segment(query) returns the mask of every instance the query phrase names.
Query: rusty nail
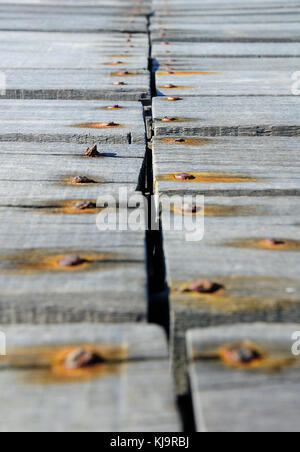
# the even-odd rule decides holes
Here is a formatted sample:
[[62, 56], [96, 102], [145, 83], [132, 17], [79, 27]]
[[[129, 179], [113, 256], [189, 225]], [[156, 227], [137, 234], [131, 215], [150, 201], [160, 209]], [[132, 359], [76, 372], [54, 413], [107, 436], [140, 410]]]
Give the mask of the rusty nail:
[[88, 157], [96, 157], [100, 156], [100, 153], [98, 151], [97, 145], [95, 145], [91, 148], [87, 148], [87, 150], [86, 150], [84, 155]]
[[123, 108], [121, 107], [120, 106], [116, 104], [117, 105], [109, 106], [106, 108], [109, 110], [113, 110], [119, 109]]
[[78, 266], [84, 263], [86, 261], [83, 259], [78, 255], [67, 255], [65, 256], [59, 260], [58, 264], [62, 267], [73, 267]]
[[165, 117], [161, 119], [163, 120], [161, 121], [165, 122], [169, 122], [176, 121], [176, 118], [168, 116]]
[[196, 177], [191, 174], [187, 173], [178, 173], [174, 175], [174, 178], [178, 180], [183, 180], [185, 181], [190, 180], [194, 180], [195, 178]]
[[117, 72], [116, 75], [121, 76], [131, 75], [130, 74], [130, 72], [128, 71], [119, 71], [121, 72]]
[[93, 209], [96, 208], [96, 204], [90, 201], [78, 201], [80, 202], [76, 202], [73, 206], [74, 209], [79, 210]]
[[121, 61], [115, 61], [110, 64], [115, 65], [119, 65], [124, 63]]
[[64, 361], [64, 366], [68, 369], [78, 369], [86, 367], [92, 366], [103, 361], [99, 356], [86, 349], [78, 349], [69, 353], [66, 357]]
[[281, 240], [274, 238], [269, 238], [265, 240], [266, 245], [271, 246], [276, 246], [283, 245], [286, 243], [282, 240]]
[[182, 205], [182, 212], [185, 213], [196, 213], [200, 211], [202, 209], [196, 205], [198, 204], [194, 204], [186, 203]]
[[177, 88], [177, 86], [172, 84], [167, 84], [162, 86], [164, 87], [162, 88], [168, 89], [172, 89]]
[[76, 184], [84, 184], [95, 183], [95, 181], [84, 176], [75, 176], [71, 181], [71, 183]]
[[174, 101], [178, 101], [182, 99], [179, 97], [173, 96], [168, 97], [165, 99], [168, 101], [172, 101], [170, 102]]
[[105, 128], [106, 127], [115, 127], [119, 125], [120, 124], [118, 124], [114, 122], [108, 122], [103, 124]]
[[187, 141], [183, 138], [175, 138], [173, 141], [176, 143], [184, 143]]
[[202, 278], [199, 278], [194, 281], [190, 283], [188, 288], [187, 291], [190, 292], [206, 293], [211, 294], [216, 292], [222, 288], [224, 287], [216, 283]]
[[226, 347], [223, 352], [225, 360], [233, 364], [249, 364], [252, 362], [262, 358], [262, 357], [258, 350], [249, 345], [241, 343], [242, 344], [234, 344]]
[[125, 82], [120, 81], [118, 82], [114, 82], [113, 85], [117, 86], [121, 86], [125, 85]]

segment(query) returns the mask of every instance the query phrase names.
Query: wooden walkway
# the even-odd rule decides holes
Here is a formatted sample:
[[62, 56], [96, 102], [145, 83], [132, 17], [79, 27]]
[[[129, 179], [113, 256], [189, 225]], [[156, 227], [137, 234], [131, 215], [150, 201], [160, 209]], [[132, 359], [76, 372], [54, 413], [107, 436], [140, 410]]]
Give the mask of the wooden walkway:
[[[300, 68], [300, 0], [266, 0], [263, 4], [257, 0], [157, 0], [43, 0], [36, 4], [28, 0], [0, 1], [0, 80], [7, 81], [0, 89], [0, 221], [0, 332], [6, 333], [7, 356], [0, 356], [0, 379], [5, 390], [0, 397], [1, 431], [50, 432], [132, 432], [299, 431], [299, 357], [292, 355], [292, 334], [300, 329], [300, 231], [300, 146], [300, 86], [297, 82], [297, 72]], [[153, 195], [179, 197], [205, 195], [205, 209], [183, 205], [180, 212], [158, 203], [162, 230], [145, 232], [147, 224], [143, 217], [141, 228], [134, 228], [133, 206], [122, 200], [123, 190], [142, 201]], [[175, 231], [167, 225], [180, 215], [192, 217], [204, 216], [205, 231], [203, 241], [187, 242], [185, 230]], [[116, 230], [99, 231], [96, 222], [109, 198], [115, 198], [118, 216], [130, 220]], [[171, 336], [168, 348], [166, 328]]]

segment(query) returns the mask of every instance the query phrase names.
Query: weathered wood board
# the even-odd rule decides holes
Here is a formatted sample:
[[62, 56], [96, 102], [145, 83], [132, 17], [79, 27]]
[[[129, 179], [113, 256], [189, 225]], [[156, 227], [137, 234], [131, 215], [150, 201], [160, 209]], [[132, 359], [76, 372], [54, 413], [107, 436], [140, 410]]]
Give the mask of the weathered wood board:
[[[293, 83], [292, 78], [293, 72], [280, 70], [282, 71], [239, 71], [213, 72], [195, 71], [190, 71], [183, 72], [169, 71], [165, 72], [164, 70], [156, 72], [156, 79], [157, 95], [169, 96], [171, 90], [174, 95], [195, 96], [205, 96], [209, 95], [214, 96], [218, 95], [227, 96], [257, 95], [270, 96], [293, 96], [291, 87]], [[178, 88], [169, 88], [170, 83]]]
[[[159, 28], [166, 29], [166, 35], [162, 37], [170, 41], [191, 42], [235, 42], [239, 43], [244, 42], [276, 42], [280, 43], [287, 42], [300, 42], [299, 21], [294, 20], [294, 22], [284, 23], [270, 23], [266, 22], [258, 23], [238, 23], [226, 22], [228, 19], [223, 18], [223, 23], [218, 23], [216, 28], [216, 23], [210, 23], [206, 24], [201, 22], [194, 25], [185, 21], [176, 24], [171, 27], [164, 23]], [[162, 42], [161, 34], [152, 28], [153, 42]]]
[[160, 43], [154, 43], [153, 46], [152, 56], [157, 59], [164, 57], [176, 58], [183, 55], [185, 58], [204, 57], [249, 57], [253, 56], [260, 57], [300, 57], [300, 43], [244, 43], [236, 42], [238, 43], [224, 42], [226, 43], [211, 42], [195, 43], [191, 42], [187, 43], [179, 43], [181, 42], [172, 43], [172, 42], [168, 45], [164, 45]]
[[[156, 135], [162, 136], [221, 136], [225, 135], [238, 136], [259, 136], [263, 135], [272, 136], [299, 136], [300, 130], [298, 118], [300, 110], [300, 96], [275, 97], [261, 96], [231, 96], [227, 97], [207, 96], [202, 100], [192, 97], [186, 97], [176, 102], [169, 102], [162, 98], [155, 98], [153, 103], [154, 129]], [[160, 120], [166, 117], [174, 118], [174, 121], [164, 122]], [[169, 89], [171, 97], [174, 93], [174, 89]]]
[[297, 72], [300, 64], [300, 58], [294, 57], [275, 58], [270, 57], [266, 58], [262, 57], [239, 57], [224, 58], [220, 57], [215, 58], [209, 57], [202, 58], [200, 57], [196, 57], [192, 59], [184, 57], [170, 58], [166, 57], [162, 57], [158, 60], [153, 60], [153, 71], [166, 72], [167, 70], [170, 72], [184, 72], [191, 73], [192, 81], [194, 76], [193, 72], [198, 71], [206, 72], [235, 71], [282, 71]]
[[99, 99], [116, 100], [131, 100], [136, 101], [150, 99], [150, 76], [149, 72], [143, 71], [135, 72], [135, 71], [92, 69], [78, 69], [74, 70], [68, 69], [19, 69], [9, 69], [2, 71], [6, 78], [5, 93], [0, 98], [5, 99], [9, 98], [32, 99], [78, 99], [95, 100]]
[[[98, 143], [145, 143], [145, 130], [142, 104], [136, 102], [122, 102], [119, 109], [107, 111], [106, 107], [112, 104], [102, 101], [27, 100], [8, 100], [2, 99], [0, 103], [0, 117], [2, 125], [0, 136], [1, 141], [75, 142], [84, 144], [93, 142]], [[111, 122], [114, 124], [105, 126]]]
[[[300, 165], [299, 150], [300, 139], [296, 137], [224, 137], [207, 138], [201, 137], [197, 138], [189, 137], [182, 138], [170, 137], [165, 138], [155, 137], [153, 143], [154, 165], [154, 173], [157, 191], [162, 194], [203, 194], [207, 196], [235, 196], [248, 195], [253, 196], [288, 195], [300, 195], [299, 176]], [[184, 181], [175, 179], [176, 173], [188, 173], [197, 179]]]
[[[0, 379], [6, 391], [2, 392], [1, 401], [3, 423], [0, 428], [2, 432], [131, 432], [181, 432], [181, 426], [175, 403], [175, 398], [172, 388], [172, 381], [169, 371], [167, 346], [164, 333], [159, 327], [147, 325], [100, 325], [83, 324], [79, 325], [45, 326], [2, 326], [1, 331], [5, 332], [7, 339], [8, 356], [0, 358]], [[82, 347], [90, 350], [107, 349], [106, 356], [107, 362], [71, 372], [64, 368], [64, 357], [54, 369], [49, 353], [64, 354]], [[21, 354], [23, 365], [18, 366], [16, 356]], [[32, 352], [37, 349], [34, 359], [34, 368], [32, 368]]]
[[[299, 328], [299, 323], [286, 325], [274, 324], [268, 326], [264, 324], [238, 325], [218, 328], [192, 330], [187, 333], [188, 352], [190, 360], [189, 371], [196, 423], [198, 432], [299, 432], [300, 428], [298, 419], [299, 405], [299, 382], [300, 358], [292, 354], [293, 341], [292, 336]], [[231, 344], [242, 344], [248, 340], [262, 352], [262, 359], [256, 366], [230, 367], [219, 357], [218, 350]], [[204, 357], [208, 354], [215, 355], [211, 360]]]
[[[170, 34], [175, 31], [177, 26], [186, 33], [196, 30], [201, 29], [202, 25], [220, 24], [224, 26], [231, 23], [235, 26], [238, 24], [247, 26], [250, 24], [277, 24], [279, 23], [285, 25], [289, 23], [298, 23], [300, 19], [300, 10], [296, 8], [291, 8], [277, 9], [260, 8], [254, 9], [244, 8], [237, 11], [230, 10], [224, 11], [224, 9], [204, 11], [199, 9], [191, 14], [187, 12], [182, 17], [182, 13], [172, 14], [171, 10], [169, 15], [157, 14], [151, 17], [151, 33], [157, 33], [160, 37], [169, 38]], [[185, 36], [180, 35], [180, 40], [184, 40]], [[161, 37], [161, 32], [167, 33]], [[218, 28], [214, 31], [218, 33]], [[180, 20], [177, 18], [180, 14]]]
[[[100, 33], [62, 33], [3, 31], [0, 34], [1, 69], [79, 69], [101, 69], [146, 70], [148, 66], [148, 39], [147, 34], [134, 34], [130, 39], [126, 34], [104, 35]], [[116, 62], [121, 62], [117, 65], [111, 65]]]

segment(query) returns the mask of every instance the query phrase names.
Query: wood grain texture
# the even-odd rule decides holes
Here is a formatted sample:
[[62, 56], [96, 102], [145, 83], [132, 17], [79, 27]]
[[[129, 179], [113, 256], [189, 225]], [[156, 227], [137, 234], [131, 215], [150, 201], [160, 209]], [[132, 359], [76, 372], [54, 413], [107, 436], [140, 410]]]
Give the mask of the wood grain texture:
[[[299, 402], [298, 397], [299, 390], [298, 385], [300, 364], [299, 359], [291, 354], [292, 334], [299, 329], [299, 324], [279, 325], [252, 324], [229, 327], [195, 330], [189, 331], [187, 337], [189, 356], [200, 356], [188, 366], [191, 383], [194, 408], [197, 426], [197, 430], [203, 432], [283, 432], [300, 431], [297, 416]], [[284, 356], [287, 362], [295, 360], [281, 368], [271, 371], [267, 368], [248, 370], [232, 369], [217, 359], [210, 361], [201, 359], [201, 355], [206, 351], [218, 348], [227, 343], [236, 343], [245, 340], [250, 340], [261, 347], [268, 357]]]
[[[96, 326], [89, 324], [40, 327], [36, 326], [6, 326], [1, 330], [6, 332], [9, 349], [21, 347], [67, 347], [82, 343], [93, 346], [102, 345], [128, 348], [128, 358], [124, 363], [105, 366], [103, 371], [99, 370], [99, 375], [91, 373], [88, 377], [80, 381], [68, 378], [62, 383], [51, 378], [51, 369], [22, 370], [9, 365], [10, 355], [8, 355], [5, 368], [5, 360], [1, 358], [0, 378], [4, 385], [8, 384], [8, 389], [3, 395], [1, 406], [6, 410], [6, 419], [1, 426], [1, 431], [13, 431], [36, 432], [48, 431], [55, 432], [99, 432], [168, 431], [179, 432], [181, 428], [179, 417], [176, 410], [171, 378], [168, 369], [166, 340], [163, 331], [156, 326], [144, 325], [108, 325]], [[50, 376], [48, 383], [44, 384], [42, 380], [45, 374]], [[148, 391], [149, 386], [156, 388], [155, 391]]]
[[[142, 106], [137, 102], [122, 102], [123, 109], [110, 111], [104, 109], [108, 103], [104, 101], [97, 101], [31, 100], [0, 100], [0, 115], [2, 126], [0, 137], [0, 141], [28, 141], [51, 142], [75, 142], [84, 144], [92, 142], [99, 143], [145, 143], [145, 132]], [[113, 122], [121, 126], [105, 128], [89, 128], [88, 123], [102, 123]]]
[[[237, 96], [220, 98], [207, 95], [203, 101], [192, 97], [186, 97], [177, 102], [167, 102], [162, 98], [155, 98], [153, 104], [153, 110], [155, 121], [154, 126], [156, 135], [165, 136], [181, 135], [186, 136], [222, 136], [226, 135], [235, 136], [259, 136], [263, 135], [272, 136], [294, 136], [299, 135], [300, 127], [297, 119], [300, 108], [300, 98], [296, 96], [274, 98], [270, 97], [253, 97]], [[158, 119], [167, 116], [179, 118], [178, 122], [162, 122]], [[171, 96], [173, 91], [169, 89]]]

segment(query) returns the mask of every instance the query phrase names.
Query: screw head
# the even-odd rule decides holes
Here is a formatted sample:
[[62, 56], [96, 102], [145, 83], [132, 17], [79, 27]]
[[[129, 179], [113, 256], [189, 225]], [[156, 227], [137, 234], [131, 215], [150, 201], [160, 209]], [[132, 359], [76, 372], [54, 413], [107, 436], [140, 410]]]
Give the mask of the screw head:
[[186, 203], [182, 205], [182, 212], [184, 213], [188, 213], [193, 214], [197, 213], [202, 210], [201, 207], [198, 207], [197, 204]]
[[72, 184], [86, 184], [95, 183], [95, 181], [84, 176], [75, 176], [71, 181]]
[[78, 201], [80, 202], [76, 202], [73, 206], [74, 209], [79, 210], [83, 210], [92, 209], [96, 208], [96, 204], [90, 201]]
[[176, 121], [176, 118], [174, 117], [167, 116], [161, 119], [163, 120], [161, 121], [166, 122], [171, 122]]
[[123, 108], [121, 107], [120, 106], [116, 104], [116, 105], [105, 107], [109, 110], [115, 110]]
[[209, 280], [207, 280], [203, 278], [198, 278], [189, 284], [187, 291], [207, 294], [211, 294], [216, 292], [222, 288], [224, 287], [222, 286]]
[[72, 255], [67, 255], [60, 259], [58, 263], [60, 267], [73, 267], [78, 266], [84, 263], [86, 261], [83, 259], [78, 255], [74, 255], [76, 254]]
[[91, 148], [87, 148], [87, 150], [85, 152], [85, 156], [90, 157], [96, 157], [100, 156], [100, 153], [98, 151], [97, 145], [95, 145]]
[[223, 352], [224, 358], [228, 363], [237, 364], [250, 364], [254, 361], [258, 360], [262, 358], [260, 352], [253, 347], [249, 345], [241, 343], [242, 344], [236, 344], [230, 345], [225, 348]]
[[169, 89], [173, 89], [177, 88], [177, 86], [172, 84], [166, 84], [162, 86], [162, 88]]
[[194, 180], [195, 178], [196, 177], [191, 174], [187, 173], [178, 173], [174, 175], [174, 178], [177, 180], [186, 181], [190, 180]]
[[99, 356], [86, 349], [82, 348], [70, 352], [65, 358], [64, 361], [64, 367], [71, 370], [74, 369], [78, 369], [91, 366], [101, 362], [101, 360]]
[[285, 243], [285, 241], [279, 239], [273, 238], [269, 238], [265, 240], [265, 244], [269, 246], [275, 246], [284, 245]]

